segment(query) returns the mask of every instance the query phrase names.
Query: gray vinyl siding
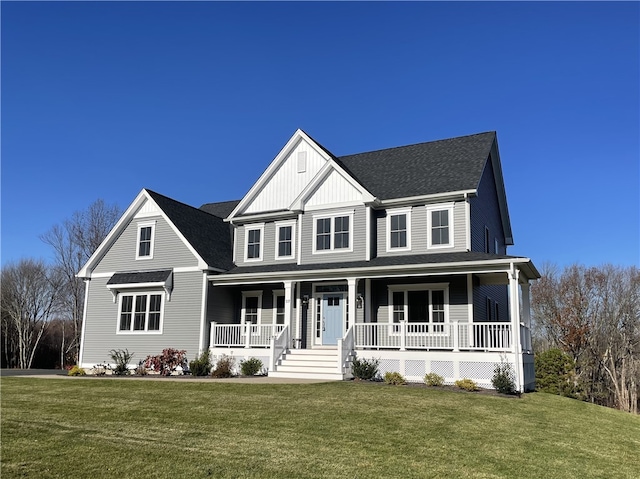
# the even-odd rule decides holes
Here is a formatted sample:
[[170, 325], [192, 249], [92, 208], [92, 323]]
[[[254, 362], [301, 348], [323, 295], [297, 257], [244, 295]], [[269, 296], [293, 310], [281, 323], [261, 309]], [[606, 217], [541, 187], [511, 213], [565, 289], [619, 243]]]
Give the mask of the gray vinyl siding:
[[[162, 216], [156, 216], [137, 219], [133, 219], [103, 257], [95, 269], [95, 273], [139, 270], [168, 269], [179, 267], [197, 266], [198, 262], [195, 256], [178, 236]], [[155, 220], [154, 244], [153, 259], [136, 259], [138, 223], [145, 223]]]
[[372, 322], [389, 323], [389, 286], [399, 284], [406, 285], [444, 283], [448, 283], [449, 287], [449, 321], [469, 322], [469, 315], [466, 276], [443, 276], [441, 277], [426, 279], [418, 279], [402, 278], [395, 280], [372, 280]]
[[[312, 264], [329, 263], [366, 260], [366, 209], [363, 205], [354, 207], [342, 208], [331, 210], [314, 211], [306, 212], [302, 217], [302, 227], [301, 264]], [[337, 211], [347, 211], [354, 210], [351, 242], [352, 246], [352, 251], [345, 251], [335, 250], [335, 251], [313, 254], [313, 247], [316, 240], [313, 234], [314, 230], [314, 217], [317, 219], [324, 214], [330, 215]]]
[[296, 230], [292, 240], [296, 247], [294, 257], [283, 259], [276, 259], [276, 250], [277, 246], [276, 235], [276, 224], [273, 222], [264, 223], [263, 236], [261, 239], [262, 257], [262, 261], [245, 261], [246, 249], [245, 239], [247, 230], [255, 228], [255, 225], [248, 224], [246, 225], [239, 225], [236, 229], [235, 258], [237, 266], [250, 265], [269, 265], [287, 263], [297, 263], [297, 245], [298, 235]]
[[489, 228], [490, 242], [490, 252], [494, 253], [494, 239], [498, 239], [498, 254], [506, 254], [505, 240], [502, 225], [493, 168], [490, 160], [488, 160], [479, 185], [477, 196], [470, 199], [471, 221], [471, 246], [473, 251], [485, 252], [485, 226]]
[[[129, 334], [116, 334], [119, 318], [119, 301], [114, 302], [112, 294], [106, 287], [107, 278], [96, 278], [90, 281], [88, 298], [89, 302], [85, 327], [83, 363], [91, 365], [109, 361], [109, 351], [113, 349], [128, 349], [130, 353], [135, 353], [131, 363], [136, 364], [150, 355], [158, 355], [166, 348], [182, 349], [187, 351], [187, 357], [192, 360], [198, 352], [200, 333], [201, 301], [203, 276], [201, 272], [192, 272], [188, 273], [174, 273], [174, 288], [169, 302], [163, 292], [163, 313], [162, 334], [149, 333]], [[134, 289], [123, 294], [138, 292]]]
[[466, 242], [466, 210], [464, 202], [455, 202], [453, 212], [453, 222], [454, 242], [453, 247], [449, 248], [428, 249], [427, 205], [413, 206], [411, 213], [411, 250], [393, 251], [387, 252], [387, 210], [377, 210], [374, 216], [375, 220], [375, 229], [377, 240], [376, 245], [377, 255], [381, 257], [386, 256], [411, 255], [429, 253], [455, 252], [466, 251], [467, 247]]
[[487, 297], [497, 302], [499, 311], [499, 322], [510, 322], [510, 317], [508, 293], [508, 285], [477, 285], [478, 281], [474, 277], [474, 289], [473, 293], [474, 309], [474, 322], [484, 322], [488, 321], [487, 304]]

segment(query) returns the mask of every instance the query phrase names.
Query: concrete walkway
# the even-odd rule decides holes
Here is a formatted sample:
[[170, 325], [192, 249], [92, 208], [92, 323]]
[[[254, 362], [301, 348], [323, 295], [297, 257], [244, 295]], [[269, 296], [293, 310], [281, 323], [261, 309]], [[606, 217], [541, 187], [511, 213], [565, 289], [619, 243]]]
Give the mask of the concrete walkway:
[[192, 382], [215, 383], [224, 383], [269, 384], [311, 384], [315, 383], [332, 382], [327, 380], [302, 379], [288, 378], [274, 378], [266, 376], [223, 378], [199, 377], [194, 377], [189, 375], [164, 377], [156, 374], [151, 374], [144, 376], [114, 376], [110, 375], [100, 376], [70, 376], [66, 375], [66, 371], [58, 370], [30, 370], [2, 369], [0, 372], [0, 377], [26, 377], [46, 379], [90, 380], [142, 380], [173, 381]]

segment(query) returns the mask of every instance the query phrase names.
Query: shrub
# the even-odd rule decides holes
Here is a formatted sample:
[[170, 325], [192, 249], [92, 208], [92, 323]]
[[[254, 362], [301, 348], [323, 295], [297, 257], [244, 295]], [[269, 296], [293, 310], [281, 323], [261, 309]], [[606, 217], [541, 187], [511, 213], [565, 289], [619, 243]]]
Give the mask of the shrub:
[[400, 373], [396, 372], [386, 372], [383, 379], [386, 384], [391, 385], [402, 385], [406, 384], [406, 380], [405, 379]]
[[479, 389], [476, 383], [470, 379], [466, 378], [465, 378], [458, 380], [454, 382], [457, 387], [467, 391], [476, 391]]
[[199, 356], [197, 356], [194, 360], [189, 362], [189, 367], [190, 371], [193, 376], [204, 376], [208, 375], [211, 371], [212, 365], [210, 358], [210, 352], [208, 348]]
[[233, 357], [225, 355], [222, 355], [218, 360], [214, 369], [211, 374], [212, 377], [219, 378], [229, 378], [234, 376], [235, 361]]
[[138, 364], [138, 365], [135, 370], [135, 374], [138, 375], [143, 376], [148, 374], [148, 371], [146, 367], [145, 366], [144, 361], [140, 361]]
[[246, 360], [241, 360], [240, 367], [242, 375], [247, 376], [253, 376], [261, 372], [263, 368], [263, 364], [261, 360], [253, 357]]
[[85, 370], [77, 365], [74, 365], [68, 372], [69, 377], [70, 376], [85, 376], [86, 374]]
[[378, 369], [380, 360], [375, 358], [367, 359], [366, 358], [360, 359], [356, 356], [353, 360], [351, 367], [352, 373], [355, 378], [362, 380], [375, 380], [378, 375]]
[[179, 350], [171, 348], [168, 348], [163, 350], [161, 355], [155, 356], [147, 356], [144, 362], [144, 366], [153, 370], [167, 376], [176, 370], [178, 366], [182, 367], [186, 366], [186, 350]]
[[426, 374], [424, 378], [424, 381], [427, 386], [436, 387], [440, 387], [444, 385], [444, 378], [436, 373], [431, 372], [431, 373]]
[[112, 349], [110, 352], [110, 356], [112, 360], [115, 364], [115, 367], [111, 368], [112, 374], [117, 375], [129, 375], [130, 373], [128, 366], [130, 361], [134, 355], [134, 353], [129, 353], [128, 349], [122, 350], [118, 350]]
[[512, 367], [510, 363], [501, 362], [500, 364], [496, 364], [492, 380], [492, 384], [496, 391], [503, 394], [515, 395], [517, 392], [514, 377], [515, 375]]
[[575, 388], [573, 382], [573, 377], [575, 369], [575, 365], [573, 359], [567, 354], [557, 348], [536, 354], [534, 362], [535, 370], [536, 388], [540, 391], [570, 397], [575, 397]]

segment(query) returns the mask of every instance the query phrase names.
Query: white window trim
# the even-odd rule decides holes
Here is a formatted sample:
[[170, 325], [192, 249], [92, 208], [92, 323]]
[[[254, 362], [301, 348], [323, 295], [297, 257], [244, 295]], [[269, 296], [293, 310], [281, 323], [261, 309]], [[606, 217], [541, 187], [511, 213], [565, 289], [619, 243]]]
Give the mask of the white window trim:
[[257, 297], [258, 301], [257, 320], [256, 325], [261, 325], [262, 307], [262, 299], [263, 291], [243, 291], [242, 294], [241, 324], [246, 324], [246, 297]]
[[[426, 207], [427, 215], [427, 249], [443, 249], [455, 247], [454, 234], [454, 203], [445, 203], [447, 204], [430, 205]], [[444, 211], [444, 210], [448, 211], [449, 221], [449, 243], [434, 245], [432, 242], [432, 212], [437, 211]]]
[[[296, 233], [296, 221], [295, 220], [291, 221], [283, 221], [275, 222], [275, 260], [291, 260], [296, 258], [296, 242], [297, 238]], [[288, 227], [289, 225], [292, 229], [291, 240], [291, 255], [285, 256], [279, 256], [279, 229], [282, 227]]]
[[[264, 223], [260, 223], [256, 224], [252, 224], [244, 225], [244, 262], [259, 262], [263, 260], [265, 245], [264, 227]], [[248, 258], [248, 239], [250, 230], [260, 230], [260, 254], [258, 258]]]
[[[450, 323], [449, 306], [449, 283], [429, 283], [427, 284], [391, 285], [388, 288], [388, 321], [390, 325], [392, 334], [400, 334], [392, 326], [399, 324], [393, 322], [394, 305], [393, 300], [393, 292], [404, 292], [404, 312], [403, 310], [404, 321], [408, 323], [408, 291], [424, 291], [429, 292], [429, 299], [428, 324], [433, 325], [446, 325]], [[431, 291], [444, 291], [444, 323], [436, 323], [432, 322], [433, 308], [433, 303], [431, 299]], [[428, 333], [431, 335], [443, 335], [447, 334], [446, 328], [444, 332], [440, 332]]]
[[[411, 215], [412, 207], [400, 208], [387, 210], [386, 223], [386, 252], [392, 252], [411, 251]], [[406, 247], [391, 247], [391, 216], [402, 215], [406, 215], [406, 221], [407, 243]]]
[[[125, 335], [148, 334], [155, 335], [163, 333], [163, 322], [166, 297], [163, 291], [146, 291], [144, 292], [129, 292], [118, 294], [119, 298], [117, 311], [116, 330], [116, 334], [121, 334]], [[158, 330], [148, 330], [149, 319], [150, 295], [160, 295], [161, 297], [160, 319], [159, 328]], [[145, 330], [134, 330], [135, 303], [138, 296], [147, 296], [147, 309], [145, 315]], [[120, 330], [120, 324], [122, 309], [122, 301], [124, 296], [133, 296], [132, 303], [132, 308], [131, 329], [127, 330]]]
[[[136, 248], [135, 255], [135, 260], [146, 260], [153, 259], [154, 253], [156, 220], [152, 220], [154, 221], [149, 221], [137, 223], [137, 238], [135, 248]], [[140, 243], [141, 229], [147, 227], [151, 227], [150, 255], [146, 256], [139, 256], [140, 248]]]
[[[272, 312], [273, 310], [272, 319], [272, 324], [276, 325], [277, 323], [277, 297], [281, 297], [285, 298], [285, 291], [286, 290], [283, 289], [279, 290], [273, 290], [273, 299]], [[285, 304], [285, 311], [286, 309], [286, 302]], [[284, 318], [283, 320], [283, 325], [284, 323]], [[286, 312], [285, 315], [286, 317]]]
[[[340, 253], [353, 252], [354, 236], [353, 232], [354, 230], [354, 216], [355, 210], [348, 210], [344, 211], [339, 211], [330, 213], [318, 214], [313, 215], [313, 234], [312, 239], [313, 243], [312, 248], [312, 254], [323, 254]], [[335, 240], [334, 236], [335, 232], [335, 218], [344, 216], [349, 217], [349, 248], [335, 248]], [[317, 219], [331, 219], [330, 238], [331, 236], [331, 249], [317, 250]]]

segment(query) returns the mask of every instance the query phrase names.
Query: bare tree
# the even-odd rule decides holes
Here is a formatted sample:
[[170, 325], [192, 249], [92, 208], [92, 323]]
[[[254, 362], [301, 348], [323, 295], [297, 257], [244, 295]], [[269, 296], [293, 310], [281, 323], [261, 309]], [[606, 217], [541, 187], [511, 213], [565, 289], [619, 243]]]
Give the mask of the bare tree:
[[61, 361], [63, 368], [67, 357], [73, 362], [77, 361], [82, 327], [84, 299], [84, 286], [83, 281], [77, 278], [76, 274], [95, 251], [115, 224], [121, 214], [120, 208], [115, 205], [107, 205], [102, 199], [98, 199], [85, 210], [75, 212], [70, 219], [65, 220], [60, 224], [55, 225], [40, 237], [44, 242], [52, 247], [54, 251], [56, 264], [64, 278], [64, 286], [61, 292], [61, 299], [63, 306], [61, 311], [62, 317], [69, 320], [73, 329], [70, 342], [65, 344], [67, 336], [63, 329], [61, 349]]
[[62, 278], [56, 268], [49, 267], [41, 260], [23, 259], [15, 264], [9, 264], [2, 268], [0, 282], [0, 293], [2, 314], [12, 326], [17, 349], [17, 366], [26, 369], [30, 368], [38, 345], [49, 324], [49, 321], [56, 312], [57, 305], [57, 294], [62, 283]]
[[576, 385], [590, 401], [637, 414], [640, 384], [640, 271], [635, 267], [622, 268], [609, 265], [594, 267], [571, 265], [560, 274], [554, 266], [544, 266], [542, 278], [532, 287], [532, 303], [538, 344], [559, 347], [572, 356], [576, 366]]

